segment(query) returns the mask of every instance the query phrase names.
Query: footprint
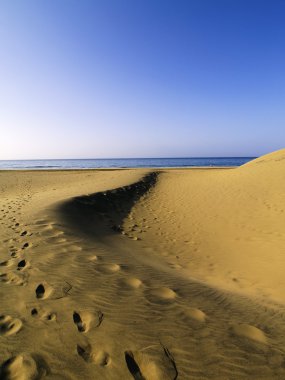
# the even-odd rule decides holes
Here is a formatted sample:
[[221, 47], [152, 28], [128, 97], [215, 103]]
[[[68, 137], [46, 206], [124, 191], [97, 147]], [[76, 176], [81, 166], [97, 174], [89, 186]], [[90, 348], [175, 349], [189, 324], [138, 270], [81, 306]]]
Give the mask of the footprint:
[[93, 319], [91, 314], [87, 312], [81, 312], [81, 314], [77, 313], [79, 312], [74, 311], [73, 316], [73, 320], [76, 325], [79, 332], [86, 332], [89, 330], [92, 319]]
[[15, 319], [10, 316], [1, 315], [0, 318], [0, 335], [9, 336], [17, 333], [22, 327], [22, 321], [19, 319]]
[[41, 320], [54, 321], [56, 321], [57, 317], [57, 314], [53, 312], [48, 311], [42, 312], [35, 308], [34, 307], [31, 311], [31, 316], [34, 317], [40, 317]]
[[140, 237], [134, 236], [130, 238], [135, 241], [139, 241], [142, 239]]
[[42, 315], [42, 319], [49, 321], [56, 321], [57, 319], [57, 314], [53, 312], [47, 312]]
[[35, 308], [34, 307], [31, 311], [31, 315], [35, 317], [36, 316], [38, 315], [38, 310]]
[[27, 235], [27, 231], [23, 231], [20, 235], [20, 236], [24, 236]]
[[13, 265], [13, 262], [10, 258], [9, 260], [3, 261], [0, 263], [0, 266], [7, 267], [9, 267]]
[[264, 332], [258, 328], [248, 324], [236, 324], [231, 327], [231, 332], [236, 336], [241, 338], [245, 338], [252, 341], [260, 343], [267, 344], [267, 338]]
[[40, 379], [46, 375], [50, 373], [49, 367], [44, 359], [40, 355], [36, 355], [21, 354], [10, 358], [3, 363], [0, 368], [0, 380], [25, 380]]
[[123, 282], [127, 287], [135, 289], [139, 288], [142, 284], [142, 281], [140, 279], [132, 277], [128, 277], [123, 280]]
[[93, 361], [92, 352], [92, 348], [90, 344], [83, 346], [78, 344], [77, 347], [77, 353], [87, 362], [91, 362]]
[[22, 247], [22, 249], [25, 249], [29, 247], [29, 243], [25, 243]]
[[120, 265], [116, 264], [100, 264], [102, 265], [98, 265], [97, 268], [100, 272], [107, 274], [110, 274], [118, 272], [121, 268]]
[[90, 261], [97, 261], [98, 260], [98, 256], [97, 255], [93, 255], [89, 258], [87, 259]]
[[85, 346], [77, 344], [77, 353], [87, 362], [92, 362], [102, 367], [106, 367], [107, 366], [111, 363], [111, 359], [109, 354], [104, 351], [98, 350], [100, 351], [93, 351], [91, 345], [89, 344], [85, 345]]
[[26, 284], [26, 281], [21, 277], [11, 272], [9, 273], [1, 274], [0, 277], [0, 281], [1, 281], [8, 284], [13, 284], [17, 285], [22, 286]]
[[36, 297], [39, 298], [43, 298], [45, 294], [45, 287], [41, 284], [40, 283], [37, 287], [35, 293], [36, 291]]
[[127, 367], [129, 371], [135, 380], [176, 380], [178, 377], [178, 373], [176, 365], [174, 359], [166, 347], [162, 347], [158, 352], [158, 348], [146, 349], [139, 351], [131, 352], [133, 351], [125, 351], [125, 359]]
[[43, 285], [44, 284], [39, 284], [35, 290], [36, 296], [39, 299], [44, 299], [48, 298], [51, 294], [53, 290], [52, 287], [47, 284]]
[[171, 289], [167, 287], [162, 287], [158, 288], [155, 288], [148, 292], [148, 294], [150, 301], [159, 302], [170, 302], [174, 300], [177, 296], [176, 292]]
[[130, 351], [126, 351], [125, 354], [125, 360], [129, 371], [132, 375], [135, 380], [146, 380], [144, 376], [143, 376], [139, 367], [136, 361], [135, 361], [133, 353]]
[[80, 312], [74, 311], [73, 316], [73, 321], [77, 327], [78, 331], [81, 332], [88, 332], [91, 328], [92, 327], [96, 328], [100, 326], [103, 321], [104, 317], [104, 314], [100, 311], [98, 311], [97, 315], [94, 314], [88, 311], [84, 310]]
[[25, 259], [24, 259], [20, 261], [17, 266], [17, 269], [20, 270], [26, 267], [27, 263]]
[[98, 351], [98, 352], [93, 354], [94, 362], [102, 367], [104, 367], [108, 366], [111, 362], [110, 355], [104, 351]]
[[183, 313], [186, 317], [198, 322], [205, 322], [207, 316], [206, 315], [202, 310], [195, 308], [190, 308], [186, 310]]
[[0, 372], [0, 378], [6, 380], [25, 380], [38, 378], [38, 373], [36, 364], [34, 360], [29, 356], [19, 355], [9, 359], [2, 364]]

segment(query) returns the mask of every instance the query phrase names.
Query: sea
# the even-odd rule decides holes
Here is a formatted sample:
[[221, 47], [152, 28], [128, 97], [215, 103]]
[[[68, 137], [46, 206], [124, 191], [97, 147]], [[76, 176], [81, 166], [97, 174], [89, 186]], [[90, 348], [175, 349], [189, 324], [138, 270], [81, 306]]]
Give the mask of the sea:
[[83, 169], [112, 168], [175, 168], [179, 167], [183, 168], [192, 167], [218, 167], [239, 166], [254, 159], [255, 157], [206, 157], [202, 158], [131, 158], [123, 159], [119, 158], [101, 159], [59, 159], [19, 160], [0, 160], [0, 170], [60, 170]]

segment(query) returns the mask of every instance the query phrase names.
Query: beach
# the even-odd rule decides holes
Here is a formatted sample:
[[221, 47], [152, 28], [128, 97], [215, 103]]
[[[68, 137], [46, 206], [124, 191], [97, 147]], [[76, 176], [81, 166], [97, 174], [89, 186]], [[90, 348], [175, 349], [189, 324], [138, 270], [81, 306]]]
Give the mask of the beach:
[[284, 274], [285, 260], [285, 148], [235, 168], [206, 168], [74, 170], [0, 171], [0, 301], [0, 379], [20, 380], [37, 379], [131, 379], [139, 380], [210, 379], [285, 379], [285, 278]]

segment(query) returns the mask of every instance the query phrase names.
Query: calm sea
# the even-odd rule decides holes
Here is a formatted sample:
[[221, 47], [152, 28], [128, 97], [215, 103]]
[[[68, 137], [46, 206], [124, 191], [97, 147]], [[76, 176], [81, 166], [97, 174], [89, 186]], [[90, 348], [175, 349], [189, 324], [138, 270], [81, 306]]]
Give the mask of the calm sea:
[[141, 158], [131, 159], [133, 158], [125, 159], [64, 159], [42, 160], [0, 160], [0, 170], [23, 169], [41, 170], [44, 169], [81, 169], [104, 168], [140, 168], [145, 167], [156, 168], [161, 167], [165, 168], [170, 167], [190, 167], [205, 166], [209, 167], [226, 166], [239, 166], [255, 158], [256, 157], [221, 157], [219, 158]]

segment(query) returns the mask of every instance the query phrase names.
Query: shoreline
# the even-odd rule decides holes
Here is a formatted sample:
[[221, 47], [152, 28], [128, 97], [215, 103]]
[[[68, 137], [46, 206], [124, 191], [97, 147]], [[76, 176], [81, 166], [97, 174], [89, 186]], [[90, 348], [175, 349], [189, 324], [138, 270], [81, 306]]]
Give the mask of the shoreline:
[[75, 171], [73, 172], [84, 171], [99, 171], [134, 170], [154, 170], [152, 171], [159, 170], [187, 170], [196, 169], [200, 170], [205, 169], [232, 169], [240, 167], [238, 166], [201, 166], [185, 167], [181, 167], [177, 166], [179, 167], [132, 167], [110, 168], [85, 168], [57, 169], [42, 169], [44, 168], [38, 169], [0, 169], [0, 173], [3, 172], [52, 172], [50, 173], [57, 172], [70, 172]]

